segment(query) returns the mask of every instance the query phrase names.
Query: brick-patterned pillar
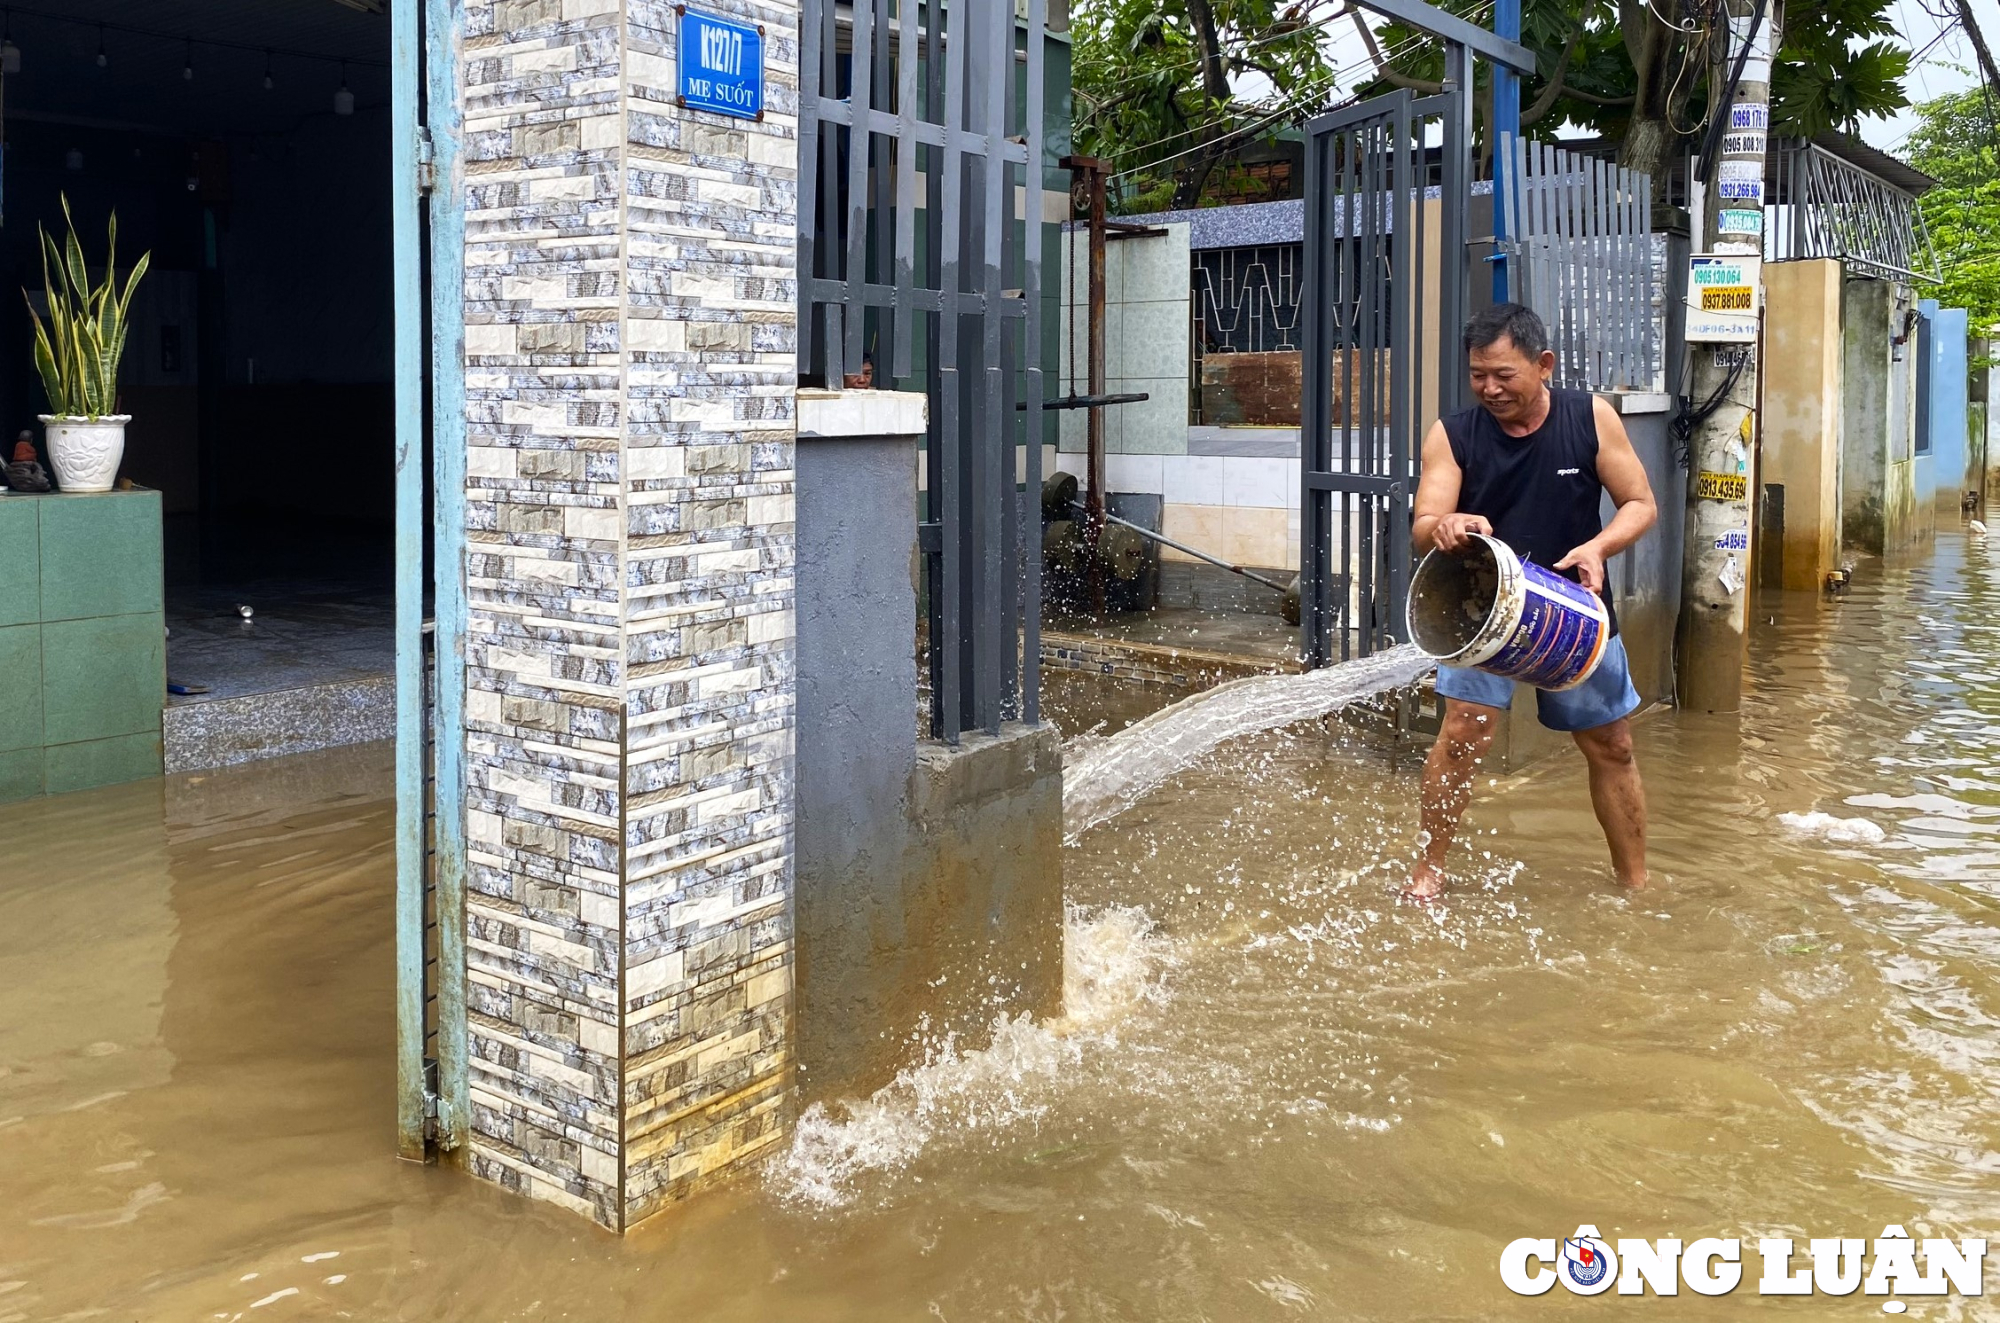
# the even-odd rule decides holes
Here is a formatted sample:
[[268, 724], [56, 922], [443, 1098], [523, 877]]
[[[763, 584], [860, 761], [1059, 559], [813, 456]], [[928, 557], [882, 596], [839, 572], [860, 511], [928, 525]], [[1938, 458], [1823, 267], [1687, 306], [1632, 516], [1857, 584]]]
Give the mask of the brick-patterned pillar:
[[471, 1168], [480, 1175], [623, 1230], [778, 1139], [791, 1093], [794, 341], [796, 6], [784, 0], [717, 0], [705, 9], [766, 27], [766, 116], [755, 122], [702, 115], [676, 106], [676, 9], [664, 0], [467, 0], [463, 49], [468, 536], [467, 723]]

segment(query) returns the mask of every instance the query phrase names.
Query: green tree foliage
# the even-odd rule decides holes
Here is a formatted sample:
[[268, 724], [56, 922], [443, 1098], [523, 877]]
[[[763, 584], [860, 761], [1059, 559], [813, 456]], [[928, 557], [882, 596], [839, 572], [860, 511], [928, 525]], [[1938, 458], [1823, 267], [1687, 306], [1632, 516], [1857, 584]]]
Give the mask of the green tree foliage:
[[[1121, 204], [1127, 211], [1196, 204], [1218, 164], [1246, 144], [1291, 128], [1342, 96], [1400, 87], [1436, 92], [1443, 72], [1440, 44], [1391, 23], [1371, 32], [1345, 0], [1088, 0], [1073, 16], [1077, 149], [1112, 160], [1127, 179]], [[1720, 0], [1524, 0], [1523, 43], [1536, 52], [1540, 70], [1522, 89], [1523, 130], [1546, 136], [1566, 123], [1619, 140], [1624, 164], [1658, 175], [1698, 143], [1705, 121], [1712, 62], [1721, 54]], [[1895, 39], [1893, 0], [1790, 0], [1774, 74], [1774, 131], [1808, 136], [1902, 109], [1909, 52]], [[1377, 63], [1343, 79], [1328, 61], [1332, 32], [1349, 24], [1365, 36]], [[1441, 7], [1486, 23], [1491, 0], [1441, 0]], [[1490, 116], [1491, 83], [1483, 74], [1477, 91], [1481, 129]], [[1260, 99], [1246, 101], [1235, 88], [1254, 80]]]
[[1966, 307], [1975, 335], [2000, 321], [2000, 148], [1996, 148], [1996, 121], [2000, 121], [2000, 103], [1979, 89], [1940, 97], [1917, 106], [1921, 121], [1904, 151], [1911, 164], [1940, 182], [1919, 202], [1945, 279], [1942, 287], [1928, 292], [1946, 306]]
[[[1311, 0], [1091, 0], [1073, 13], [1075, 119], [1074, 138], [1078, 152], [1107, 158], [1126, 177], [1119, 204], [1127, 212], [1195, 204], [1216, 164], [1243, 145], [1276, 135], [1333, 98], [1335, 77], [1324, 56], [1326, 7]], [[1254, 102], [1239, 95], [1234, 83], [1259, 74], [1271, 94]]]
[[[1523, 44], [1536, 52], [1540, 69], [1522, 92], [1524, 132], [1539, 124], [1546, 133], [1565, 123], [1593, 130], [1622, 143], [1621, 160], [1630, 167], [1657, 174], [1676, 157], [1697, 148], [1706, 119], [1712, 64], [1721, 57], [1727, 34], [1717, 0], [1523, 0]], [[1834, 129], [1852, 131], [1862, 117], [1887, 115], [1909, 104], [1903, 88], [1910, 52], [1894, 42], [1893, 0], [1793, 0], [1786, 7], [1780, 49], [1773, 71], [1773, 132], [1804, 137]], [[1434, 89], [1441, 72], [1441, 54], [1433, 42], [1388, 65], [1380, 84]], [[1475, 17], [1485, 9], [1484, 0], [1446, 0], [1443, 6]], [[1380, 34], [1384, 43], [1409, 34], [1392, 25]], [[1692, 25], [1692, 32], [1669, 24], [1662, 15]]]
[[1896, 42], [1899, 33], [1892, 21], [1892, 6], [1884, 0], [1833, 0], [1829, 3], [1788, 5], [1780, 53], [1773, 70], [1773, 131], [1807, 138], [1827, 130], [1854, 131], [1862, 118], [1886, 116], [1909, 105], [1904, 86], [1911, 52]]

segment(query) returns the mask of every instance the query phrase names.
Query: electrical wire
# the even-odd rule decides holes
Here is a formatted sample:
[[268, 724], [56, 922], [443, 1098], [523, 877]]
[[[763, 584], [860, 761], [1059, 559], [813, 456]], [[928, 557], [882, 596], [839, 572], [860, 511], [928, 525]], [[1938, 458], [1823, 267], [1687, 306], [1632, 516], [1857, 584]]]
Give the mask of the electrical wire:
[[1727, 86], [1717, 89], [1717, 95], [1710, 97], [1710, 120], [1703, 146], [1698, 158], [1698, 178], [1705, 181], [1709, 178], [1714, 159], [1721, 146], [1722, 131], [1727, 121], [1716, 112], [1726, 99], [1733, 100], [1746, 68], [1749, 56], [1766, 15], [1767, 0], [1756, 0], [1742, 47], [1738, 50]]
[[[1370, 56], [1330, 71], [1341, 78], [1363, 67], [1378, 68], [1392, 62], [1428, 40], [1427, 35], [1418, 33], [1384, 50], [1379, 63]], [[1182, 63], [1137, 72], [1093, 90], [1106, 94], [1150, 77], [1186, 71], [1199, 67], [1202, 58], [1198, 55]], [[1339, 0], [1339, 9], [1322, 20], [1314, 20], [1316, 26], [1330, 26], [1333, 21], [1347, 17], [1354, 8], [1352, 0]], [[1249, 50], [1299, 35], [1297, 29], [1258, 39], [1238, 49]], [[1200, 127], [1194, 127], [1130, 150], [1144, 151], [1201, 131]], [[1478, 21], [1493, 8], [1493, 0], [1485, 0], [1464, 14], [1468, 21]], [[1322, 0], [1312, 0], [1307, 12], [1318, 7]]]
[[[1116, 172], [1110, 178], [1116, 179], [1144, 171], [1150, 171], [1177, 159], [1231, 140], [1247, 132], [1255, 132], [1301, 108], [1314, 98], [1338, 85], [1343, 78], [1364, 67], [1377, 68], [1372, 58], [1326, 71], [1323, 79], [1303, 85], [1286, 96], [1272, 113], [1253, 123], [1228, 130], [1217, 142], [1200, 143], [1176, 153]], [[1136, 147], [1124, 149], [1125, 154], [1148, 152], [1187, 137], [1204, 132], [1212, 126], [1194, 126]], [[1417, 36], [1384, 54], [1384, 62], [1401, 55], [1424, 39]]]
[[[1202, 126], [1193, 126], [1135, 148], [1127, 148], [1127, 152], [1139, 152], [1148, 151], [1203, 131]], [[1365, 58], [1351, 64], [1327, 69], [1324, 73], [1335, 78], [1343, 78], [1358, 69], [1373, 65], [1373, 60]], [[1424, 39], [1415, 36], [1394, 47], [1384, 56], [1385, 60], [1399, 57], [1420, 43]]]
[[1677, 23], [1659, 10], [1657, 0], [1646, 0], [1647, 7], [1662, 24], [1685, 35], [1690, 35], [1697, 29], [1693, 19], [1685, 17]]
[[[1152, 77], [1192, 70], [1200, 65], [1202, 57], [1197, 53], [1183, 62], [1139, 70], [1099, 86], [1098, 90], [1109, 92]], [[1241, 53], [1301, 35], [1301, 28], [1266, 35], [1225, 53], [1225, 59]], [[1340, 11], [1327, 17], [1328, 24], [1344, 15], [1349, 6], [1348, 0], [1312, 0], [1307, 12], [1323, 3], [1339, 3]]]
[[1707, 52], [1714, 40], [1714, 28], [1710, 26], [1690, 30], [1700, 33], [1700, 41], [1682, 41], [1679, 62], [1665, 102], [1666, 114], [1669, 128], [1683, 137], [1692, 137], [1706, 129], [1715, 109], [1715, 102], [1712, 97], [1700, 118], [1685, 127], [1675, 122], [1673, 106], [1674, 100], [1690, 70], [1707, 62]]
[[[1212, 150], [1229, 145], [1241, 138], [1253, 135], [1294, 113], [1320, 94], [1338, 85], [1337, 71], [1318, 86], [1302, 87], [1289, 99], [1263, 118], [1228, 130], [1213, 140], [1197, 143], [1173, 154], [1116, 172], [1109, 178], [1118, 179], [1138, 173], [1155, 171], [1172, 162], [1205, 150]], [[1148, 146], [1157, 146], [1204, 130], [1198, 126]]]
[[[1729, 400], [1743, 376], [1748, 355], [1733, 364], [1728, 375], [1715, 391], [1697, 406], [1685, 392], [1677, 395], [1679, 410], [1668, 426], [1678, 466], [1685, 471], [1692, 463], [1692, 439], [1695, 432]], [[1691, 386], [1691, 371], [1684, 370], [1683, 378], [1684, 386]]]
[[[1116, 172], [1108, 177], [1115, 180], [1139, 173], [1155, 171], [1172, 162], [1205, 150], [1212, 150], [1229, 145], [1243, 137], [1252, 135], [1278, 122], [1304, 105], [1304, 101], [1294, 104], [1285, 104], [1262, 119], [1226, 131], [1216, 139], [1199, 143], [1170, 155]], [[1324, 86], [1307, 90], [1311, 96], [1331, 88], [1331, 83]], [[1187, 136], [1183, 133], [1173, 136], [1177, 138]], [[1199, 128], [1187, 132], [1201, 132]]]

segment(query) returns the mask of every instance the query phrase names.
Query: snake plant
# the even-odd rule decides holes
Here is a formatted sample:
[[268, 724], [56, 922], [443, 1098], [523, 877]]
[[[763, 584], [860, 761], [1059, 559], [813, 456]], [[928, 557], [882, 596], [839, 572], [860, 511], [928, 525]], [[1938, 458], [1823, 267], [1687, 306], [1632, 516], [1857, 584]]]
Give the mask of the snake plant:
[[147, 269], [150, 253], [140, 256], [120, 289], [115, 264], [117, 229], [115, 211], [110, 218], [103, 283], [92, 285], [66, 197], [61, 200], [67, 232], [63, 246], [41, 228], [44, 285], [48, 306], [47, 322], [37, 313], [32, 298], [27, 301], [34, 326], [33, 358], [48, 395], [52, 415], [93, 420], [116, 413], [117, 372], [128, 332], [128, 309], [134, 290]]

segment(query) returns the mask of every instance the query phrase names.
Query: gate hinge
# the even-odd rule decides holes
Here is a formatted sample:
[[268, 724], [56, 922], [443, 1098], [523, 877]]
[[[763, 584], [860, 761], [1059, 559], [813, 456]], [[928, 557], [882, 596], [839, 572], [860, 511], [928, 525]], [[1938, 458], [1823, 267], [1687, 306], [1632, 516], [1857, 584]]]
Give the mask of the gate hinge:
[[426, 1089], [424, 1096], [424, 1134], [426, 1141], [442, 1149], [451, 1147], [449, 1140], [454, 1128], [451, 1124], [452, 1106], [437, 1093]]
[[435, 164], [432, 138], [427, 129], [420, 127], [417, 132], [417, 186], [420, 194], [429, 194], [435, 186]]

